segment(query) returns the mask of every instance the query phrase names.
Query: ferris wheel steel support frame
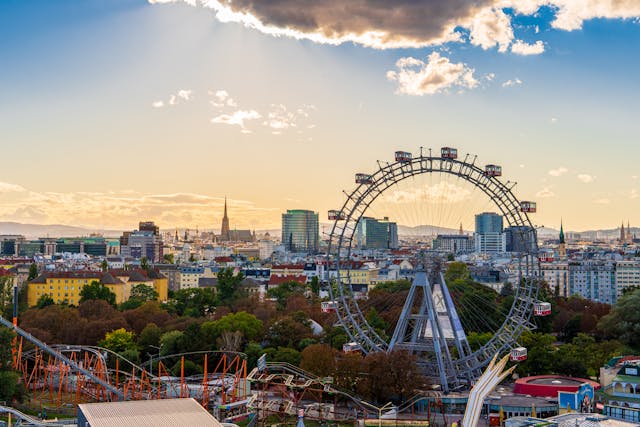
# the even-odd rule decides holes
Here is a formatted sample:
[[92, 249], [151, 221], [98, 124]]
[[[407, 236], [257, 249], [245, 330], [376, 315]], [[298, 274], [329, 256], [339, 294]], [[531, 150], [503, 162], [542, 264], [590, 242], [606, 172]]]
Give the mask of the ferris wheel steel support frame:
[[500, 354], [513, 348], [522, 332], [535, 327], [530, 320], [538, 292], [538, 287], [534, 280], [538, 267], [536, 230], [526, 213], [521, 211], [521, 204], [512, 191], [516, 183], [508, 180], [505, 184], [497, 177], [486, 174], [484, 170], [475, 165], [476, 156], [469, 162], [469, 154], [462, 160], [431, 156], [424, 156], [422, 148], [419, 156], [407, 161], [399, 161], [384, 164], [378, 161], [378, 169], [370, 177], [369, 183], [359, 183], [351, 193], [343, 192], [347, 197], [333, 226], [329, 239], [327, 258], [329, 267], [335, 263], [336, 275], [329, 287], [330, 298], [337, 302], [336, 312], [339, 320], [351, 340], [358, 343], [365, 353], [389, 350], [389, 345], [369, 324], [354, 298], [348, 266], [350, 262], [353, 241], [358, 223], [372, 203], [390, 187], [408, 178], [428, 173], [444, 173], [461, 178], [478, 188], [492, 200], [510, 227], [519, 227], [520, 233], [529, 250], [521, 254], [519, 261], [519, 272], [518, 283], [514, 285], [514, 301], [504, 322], [488, 343], [467, 356], [453, 361], [454, 368], [460, 378], [477, 377], [482, 367], [486, 366], [495, 354]]

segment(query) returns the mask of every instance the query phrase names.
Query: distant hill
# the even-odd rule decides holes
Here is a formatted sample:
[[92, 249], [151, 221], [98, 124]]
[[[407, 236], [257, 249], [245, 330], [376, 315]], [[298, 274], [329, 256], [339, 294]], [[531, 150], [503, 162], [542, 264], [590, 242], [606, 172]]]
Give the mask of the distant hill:
[[122, 234], [122, 231], [116, 230], [112, 230], [94, 229], [77, 226], [73, 226], [58, 224], [27, 224], [15, 222], [0, 222], [0, 235], [22, 235], [28, 238], [51, 237], [72, 237], [87, 236], [93, 233], [98, 233], [108, 237], [116, 237]]

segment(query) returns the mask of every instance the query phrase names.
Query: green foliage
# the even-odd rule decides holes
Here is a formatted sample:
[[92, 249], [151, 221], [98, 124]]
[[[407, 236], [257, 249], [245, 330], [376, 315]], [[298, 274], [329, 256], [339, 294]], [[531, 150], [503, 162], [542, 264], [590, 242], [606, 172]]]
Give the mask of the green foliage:
[[15, 400], [20, 402], [23, 401], [26, 396], [26, 392], [24, 385], [18, 372], [10, 371], [0, 371], [0, 400], [9, 403]]
[[105, 258], [105, 260], [102, 260], [101, 265], [101, 270], [102, 272], [106, 272], [108, 269], [108, 263]]
[[216, 297], [213, 289], [207, 288], [192, 288], [188, 289], [181, 289], [175, 292], [173, 300], [169, 304], [168, 309], [180, 316], [202, 317], [213, 312], [216, 305]]
[[325, 331], [324, 340], [326, 343], [335, 349], [342, 350], [343, 345], [349, 341], [348, 337], [346, 333], [343, 328], [338, 326], [334, 326]]
[[475, 332], [471, 332], [467, 334], [467, 339], [472, 351], [476, 351], [487, 343], [493, 336], [493, 334], [489, 332], [481, 333]]
[[241, 273], [234, 275], [234, 268], [226, 268], [219, 271], [217, 276], [218, 288], [218, 296], [220, 304], [228, 306], [233, 305], [237, 299], [241, 297], [241, 284], [244, 279], [244, 275]]
[[[184, 361], [184, 375], [186, 376], [199, 375], [203, 374], [203, 367], [197, 364], [190, 360], [186, 359]], [[171, 369], [172, 373], [176, 376], [180, 376], [182, 367], [181, 360], [178, 360]]]
[[404, 279], [400, 279], [402, 280], [384, 282], [380, 283], [375, 286], [373, 290], [378, 291], [384, 291], [392, 293], [409, 290], [411, 286], [411, 281]]
[[273, 348], [265, 349], [267, 356], [270, 361], [288, 363], [293, 365], [298, 366], [302, 358], [301, 353], [293, 348], [287, 347], [278, 347], [276, 351]]
[[38, 299], [36, 303], [36, 307], [40, 309], [54, 304], [54, 300], [51, 296], [47, 294], [42, 294]]
[[320, 282], [317, 276], [313, 276], [310, 281], [309, 284], [311, 291], [315, 296], [319, 296], [320, 286]]
[[160, 340], [161, 348], [160, 352], [161, 356], [164, 356], [181, 353], [181, 346], [184, 335], [182, 331], [174, 330], [165, 333], [161, 336]]
[[38, 268], [36, 264], [34, 263], [33, 262], [30, 266], [28, 275], [27, 280], [29, 282], [33, 280], [38, 277]]
[[141, 259], [141, 263], [140, 265], [141, 269], [142, 269], [148, 272], [150, 267], [148, 261], [146, 257], [142, 257]]
[[126, 330], [125, 328], [120, 328], [107, 333], [104, 339], [99, 342], [99, 346], [103, 347], [118, 353], [122, 353], [126, 351], [133, 350], [137, 351], [137, 346], [135, 342], [135, 334]]
[[245, 346], [244, 352], [247, 356], [247, 367], [249, 371], [256, 367], [258, 358], [264, 353], [264, 351], [261, 345], [255, 342], [250, 342]]
[[144, 328], [139, 335], [137, 343], [143, 355], [149, 353], [153, 354], [157, 353], [157, 349], [155, 347], [160, 347], [160, 340], [162, 336], [162, 329], [154, 323], [148, 323]]
[[304, 292], [304, 287], [302, 284], [292, 281], [288, 282], [285, 282], [279, 285], [275, 288], [268, 290], [267, 295], [271, 298], [275, 298], [278, 311], [279, 310], [284, 310], [286, 306], [287, 301], [289, 297], [295, 294], [300, 294], [301, 296]]
[[80, 303], [90, 300], [96, 300], [101, 299], [107, 301], [110, 305], [115, 306], [116, 304], [116, 295], [105, 285], [97, 281], [92, 281], [89, 285], [85, 285], [80, 292]]
[[600, 320], [598, 327], [606, 336], [617, 338], [619, 341], [631, 347], [636, 351], [640, 350], [640, 288], [633, 291], [622, 296], [617, 303], [611, 312]]
[[6, 275], [8, 276], [0, 276], [0, 313], [5, 317], [11, 319], [13, 312], [13, 276]]
[[175, 263], [174, 254], [170, 253], [172, 254], [164, 254], [163, 257], [164, 261], [170, 264], [174, 264]]
[[290, 315], [283, 317], [274, 322], [268, 330], [266, 335], [266, 339], [271, 347], [288, 347], [293, 348], [305, 338], [309, 338], [313, 337], [313, 331], [311, 330], [309, 321], [304, 312], [295, 312]]
[[446, 283], [450, 285], [457, 281], [467, 282], [471, 282], [471, 277], [470, 273], [466, 264], [462, 262], [452, 262], [448, 264], [447, 269], [444, 275]]
[[202, 326], [203, 333], [208, 336], [217, 338], [221, 336], [223, 332], [234, 332], [239, 331], [245, 340], [255, 340], [261, 335], [263, 328], [263, 323], [253, 315], [243, 311], [232, 313], [225, 316], [216, 321], [203, 323]]

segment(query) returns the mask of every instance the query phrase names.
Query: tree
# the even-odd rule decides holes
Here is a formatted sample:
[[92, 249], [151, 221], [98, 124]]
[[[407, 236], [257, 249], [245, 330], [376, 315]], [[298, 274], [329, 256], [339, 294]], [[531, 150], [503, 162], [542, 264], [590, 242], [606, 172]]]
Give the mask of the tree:
[[141, 269], [142, 269], [148, 272], [150, 267], [148, 261], [146, 257], [142, 257], [141, 260]]
[[275, 298], [278, 310], [284, 310], [286, 306], [288, 300], [291, 295], [297, 294], [302, 295], [304, 292], [304, 287], [300, 283], [293, 281], [289, 281], [280, 284], [275, 288], [268, 290], [267, 295], [271, 298]]
[[333, 375], [336, 369], [336, 359], [337, 351], [327, 344], [311, 344], [302, 351], [301, 356], [300, 368], [320, 376], [328, 376]]
[[134, 286], [131, 290], [129, 299], [133, 299], [142, 302], [142, 303], [150, 301], [155, 301], [158, 297], [158, 293], [151, 287], [147, 285], [143, 284], [139, 284]]
[[170, 253], [172, 254], [164, 254], [163, 257], [164, 261], [170, 264], [174, 264], [175, 263], [174, 254]]
[[8, 318], [12, 318], [13, 306], [13, 275], [6, 275], [4, 276], [0, 276], [0, 312], [4, 317]]
[[94, 300], [101, 299], [106, 301], [114, 307], [116, 303], [116, 295], [105, 285], [97, 281], [92, 281], [89, 285], [85, 285], [80, 292], [80, 298], [79, 302], [81, 303], [88, 300]]
[[304, 313], [297, 312], [274, 321], [268, 330], [265, 338], [271, 347], [289, 347], [293, 348], [298, 343], [305, 338], [309, 338], [313, 336], [313, 332], [310, 326], [309, 322]]
[[216, 305], [216, 296], [211, 288], [189, 288], [187, 289], [181, 289], [175, 292], [174, 298], [170, 303], [168, 308], [180, 316], [201, 317], [213, 313]]
[[207, 335], [219, 338], [223, 333], [227, 332], [231, 333], [240, 332], [243, 339], [251, 341], [256, 339], [261, 335], [263, 328], [263, 323], [253, 315], [243, 311], [229, 314], [216, 321], [202, 323], [202, 329], [206, 336]]
[[231, 268], [224, 268], [218, 272], [217, 278], [218, 286], [218, 298], [221, 305], [232, 305], [240, 295], [240, 286], [245, 277], [241, 272], [234, 276], [234, 270]]
[[449, 285], [456, 281], [471, 281], [471, 276], [468, 269], [466, 264], [462, 262], [453, 262], [448, 265], [445, 275], [445, 280]]
[[32, 263], [29, 268], [29, 272], [28, 274], [27, 281], [30, 282], [36, 278], [38, 277], [38, 268], [36, 264], [34, 263]]
[[149, 353], [154, 354], [158, 351], [155, 347], [160, 347], [160, 341], [162, 334], [162, 329], [154, 323], [149, 323], [142, 331], [139, 335], [137, 343], [140, 348], [143, 355]]
[[99, 342], [100, 346], [108, 349], [117, 353], [122, 353], [131, 350], [137, 350], [137, 346], [135, 342], [135, 334], [126, 330], [125, 328], [120, 328], [107, 333], [106, 334], [104, 339]]
[[25, 390], [19, 374], [13, 370], [13, 362], [12, 358], [13, 342], [15, 336], [14, 332], [9, 329], [2, 327], [0, 330], [0, 400], [7, 402], [14, 400], [21, 401], [25, 396]]
[[102, 272], [106, 272], [108, 269], [109, 268], [108, 263], [106, 259], [103, 259], [101, 263], [101, 268]]
[[622, 296], [609, 314], [603, 317], [599, 322], [598, 327], [606, 336], [613, 337], [636, 350], [640, 350], [640, 310], [637, 308], [640, 307], [640, 288]]
[[52, 297], [48, 294], [42, 294], [38, 299], [36, 303], [36, 307], [40, 309], [54, 304], [54, 301]]
[[316, 296], [320, 295], [319, 294], [320, 288], [320, 282], [317, 276], [313, 276], [310, 281], [309, 285], [312, 293]]

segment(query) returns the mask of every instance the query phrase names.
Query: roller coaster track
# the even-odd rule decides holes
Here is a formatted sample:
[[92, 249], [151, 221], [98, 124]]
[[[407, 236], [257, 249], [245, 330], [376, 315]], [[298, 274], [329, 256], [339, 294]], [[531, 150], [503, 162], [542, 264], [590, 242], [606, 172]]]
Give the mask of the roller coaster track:
[[59, 423], [48, 421], [46, 422], [39, 420], [21, 412], [14, 408], [0, 405], [0, 413], [7, 413], [12, 415], [23, 421], [28, 424], [39, 427], [54, 427], [63, 426], [76, 425], [76, 423], [71, 424]]
[[78, 364], [55, 349], [46, 344], [11, 322], [0, 316], [0, 324], [12, 330], [17, 334], [39, 348], [43, 351], [59, 360], [69, 366], [73, 370], [83, 375], [103, 387], [119, 400], [124, 400], [125, 396], [124, 393], [117, 388], [83, 368]]

